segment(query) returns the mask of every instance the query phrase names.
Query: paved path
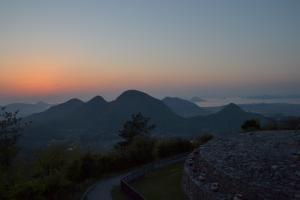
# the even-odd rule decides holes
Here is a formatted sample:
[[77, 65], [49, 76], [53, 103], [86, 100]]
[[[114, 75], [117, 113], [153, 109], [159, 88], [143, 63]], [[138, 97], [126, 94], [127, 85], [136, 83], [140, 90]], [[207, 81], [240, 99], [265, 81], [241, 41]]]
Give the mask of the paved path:
[[97, 182], [89, 188], [87, 192], [86, 193], [86, 198], [83, 200], [110, 200], [112, 199], [111, 194], [111, 190], [116, 186], [120, 184], [120, 180], [127, 175], [127, 174], [128, 173], [124, 174], [107, 178], [104, 179]]
[[83, 195], [81, 200], [112, 200], [111, 193], [112, 189], [116, 186], [120, 185], [120, 183], [121, 179], [144, 167], [152, 165], [157, 167], [156, 168], [156, 169], [163, 168], [181, 161], [185, 160], [187, 154], [182, 154], [169, 158], [168, 158], [164, 160], [154, 162], [144, 165], [144, 166], [130, 172], [127, 172], [123, 174], [110, 177], [101, 180], [97, 182], [88, 188], [86, 192]]

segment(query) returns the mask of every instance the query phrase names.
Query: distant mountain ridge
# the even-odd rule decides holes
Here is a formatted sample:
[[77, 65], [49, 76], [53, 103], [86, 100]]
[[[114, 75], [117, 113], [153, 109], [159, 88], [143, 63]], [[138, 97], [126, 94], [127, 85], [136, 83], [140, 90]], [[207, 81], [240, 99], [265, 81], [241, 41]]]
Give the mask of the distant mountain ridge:
[[279, 99], [288, 98], [292, 99], [296, 98], [294, 99], [298, 99], [300, 98], [300, 94], [283, 95], [270, 95], [266, 94], [264, 95], [248, 96], [247, 96], [243, 98], [254, 99]]
[[206, 101], [206, 100], [200, 97], [196, 96], [195, 96], [191, 98], [190, 101], [195, 103], [202, 102]]
[[219, 111], [213, 114], [206, 116], [200, 116], [191, 118], [190, 120], [192, 124], [198, 124], [198, 127], [202, 127], [201, 128], [202, 133], [204, 131], [216, 133], [219, 135], [224, 136], [229, 136], [238, 132], [239, 132], [241, 126], [246, 120], [253, 119], [257, 119], [264, 125], [269, 122], [269, 119], [268, 119], [263, 116], [259, 114], [248, 112], [245, 111], [235, 104], [231, 103], [225, 106]]
[[72, 99], [64, 103], [54, 106], [43, 112], [34, 114], [25, 118], [25, 120], [32, 121], [32, 125], [26, 131], [23, 138], [23, 143], [33, 146], [42, 146], [48, 144], [50, 140], [55, 143], [79, 144], [93, 148], [98, 148], [103, 146], [107, 147], [119, 140], [118, 133], [125, 121], [129, 120], [132, 114], [140, 112], [145, 116], [151, 118], [151, 122], [157, 126], [153, 134], [160, 137], [172, 136], [187, 137], [195, 136], [207, 131], [213, 132], [219, 135], [230, 134], [234, 134], [240, 130], [241, 123], [245, 120], [253, 118], [263, 118], [262, 116], [244, 111], [234, 104], [227, 105], [224, 109], [217, 113], [205, 116], [200, 116], [189, 118], [182, 117], [176, 114], [162, 101], [142, 92], [135, 90], [129, 90], [124, 92], [114, 100], [110, 102], [105, 101], [105, 99], [99, 96], [95, 97], [87, 102], [76, 99]]
[[178, 115], [179, 115], [186, 118], [191, 117], [202, 115], [206, 115], [211, 114], [210, 112], [200, 107], [194, 103], [187, 100], [176, 97], [165, 97], [165, 98], [161, 100], [172, 110]]
[[[52, 106], [53, 105], [43, 102], [42, 103], [41, 101], [34, 104], [28, 103], [14, 103], [8, 104], [2, 107], [5, 107], [7, 111], [12, 112], [18, 111], [18, 115], [21, 117], [25, 117], [35, 113], [42, 112], [46, 110]], [[1, 109], [1, 105], [0, 107]]]
[[242, 104], [238, 106], [242, 107], [245, 110], [252, 112], [258, 113], [266, 116], [270, 116], [271, 117], [276, 115], [289, 116], [300, 116], [300, 104], [280, 103], [258, 103], [256, 104]]
[[151, 122], [157, 125], [156, 132], [158, 134], [171, 134], [175, 135], [184, 131], [183, 124], [185, 119], [175, 114], [161, 101], [148, 95], [149, 94], [134, 90], [130, 90], [123, 93], [113, 101], [107, 102], [102, 98], [96, 97], [85, 103], [77, 99], [72, 99], [64, 103], [54, 106], [43, 112], [31, 115], [24, 120], [33, 121], [31, 126], [26, 132], [25, 143], [27, 142], [31, 143], [37, 138], [43, 141], [38, 143], [43, 144], [51, 139], [62, 140], [65, 138], [70, 138], [67, 140], [75, 140], [80, 143], [83, 140], [90, 140], [86, 142], [94, 142], [97, 140], [104, 143], [110, 143], [119, 139], [118, 134], [118, 130], [120, 130], [124, 122], [130, 119], [132, 114], [139, 112], [142, 112], [146, 116], [151, 118]]
[[[282, 103], [255, 103], [251, 104], [238, 104], [239, 107], [248, 112], [258, 113], [267, 117], [286, 116], [284, 117], [291, 116], [300, 116], [300, 104]], [[216, 107], [206, 107], [205, 109], [211, 112], [211, 113], [215, 113], [223, 109], [225, 107], [223, 106], [218, 106]]]

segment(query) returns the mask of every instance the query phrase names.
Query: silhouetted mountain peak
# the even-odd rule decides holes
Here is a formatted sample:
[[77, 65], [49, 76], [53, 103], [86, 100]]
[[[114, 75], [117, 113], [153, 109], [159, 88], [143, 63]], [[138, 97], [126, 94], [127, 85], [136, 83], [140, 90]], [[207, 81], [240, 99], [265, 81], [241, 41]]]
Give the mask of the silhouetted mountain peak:
[[147, 94], [143, 92], [136, 90], [128, 90], [124, 92], [116, 99], [119, 100], [131, 100], [138, 99], [148, 98], [152, 97]]
[[71, 99], [61, 104], [56, 105], [52, 107], [49, 109], [50, 111], [64, 109], [69, 109], [80, 106], [80, 105], [84, 104], [84, 102], [76, 98], [72, 98], [74, 99]]
[[62, 104], [69, 104], [69, 105], [73, 104], [73, 105], [85, 103], [79, 99], [75, 98], [73, 98], [69, 100]]
[[32, 115], [35, 120], [45, 120], [46, 118], [46, 121], [50, 119], [53, 120], [58, 120], [64, 118], [66, 115], [75, 110], [81, 106], [84, 105], [84, 102], [78, 99], [74, 98], [63, 103], [55, 105], [51, 107], [45, 111], [40, 113], [35, 114], [37, 115]]
[[87, 104], [105, 104], [108, 102], [101, 96], [96, 96], [94, 97], [87, 102]]
[[165, 97], [162, 101], [174, 112], [179, 115], [185, 117], [191, 117], [201, 115], [206, 115], [210, 113], [201, 108], [197, 105], [194, 103], [187, 100], [176, 97]]
[[222, 113], [231, 113], [244, 112], [239, 106], [233, 103], [231, 103], [227, 105], [219, 112]]

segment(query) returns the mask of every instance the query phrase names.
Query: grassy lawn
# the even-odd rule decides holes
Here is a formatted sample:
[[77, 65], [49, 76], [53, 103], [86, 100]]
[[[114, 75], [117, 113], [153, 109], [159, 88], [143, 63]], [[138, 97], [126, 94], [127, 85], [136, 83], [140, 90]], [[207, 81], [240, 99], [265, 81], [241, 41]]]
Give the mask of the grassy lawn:
[[[148, 174], [143, 178], [133, 183], [133, 187], [134, 187], [148, 200], [166, 200], [164, 199], [180, 200], [185, 199], [185, 197], [181, 187], [181, 181], [183, 169], [183, 163], [178, 163]], [[126, 197], [121, 193], [120, 187], [115, 187], [112, 193], [114, 200], [126, 200]]]

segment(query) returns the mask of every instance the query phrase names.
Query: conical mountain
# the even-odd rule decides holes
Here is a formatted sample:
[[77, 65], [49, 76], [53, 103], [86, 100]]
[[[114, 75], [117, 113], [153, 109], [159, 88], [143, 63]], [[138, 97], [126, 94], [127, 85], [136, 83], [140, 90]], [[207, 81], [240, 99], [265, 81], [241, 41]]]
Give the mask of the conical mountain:
[[88, 114], [92, 114], [97, 115], [97, 113], [104, 111], [108, 105], [109, 104], [103, 97], [99, 96], [95, 96], [80, 107], [80, 108], [77, 112], [82, 115]]
[[233, 103], [229, 103], [231, 104], [226, 105], [223, 109], [219, 111], [219, 114], [228, 114], [233, 115], [231, 114], [245, 113], [245, 111], [237, 105]]
[[261, 115], [259, 114], [247, 112], [243, 110], [238, 106], [235, 104], [231, 103], [227, 105], [222, 109], [222, 110], [216, 113], [207, 116], [201, 117], [197, 117], [191, 118], [192, 124], [198, 123], [199, 127], [201, 127], [201, 130], [204, 130], [213, 132], [223, 136], [235, 134], [239, 132], [244, 121], [251, 119], [256, 119], [260, 120], [263, 124], [266, 123], [267, 119]]
[[73, 112], [71, 116], [69, 116], [71, 122], [76, 122], [77, 124], [81, 124], [82, 126], [91, 127], [96, 127], [100, 119], [103, 112], [105, 112], [109, 104], [103, 97], [99, 96], [96, 96], [91, 99], [82, 105], [77, 109]]
[[34, 114], [28, 117], [29, 120], [37, 123], [38, 122], [43, 122], [47, 123], [49, 121], [58, 121], [62, 120], [69, 115], [75, 110], [77, 109], [85, 103], [79, 99], [73, 98], [61, 104], [56, 105], [51, 107], [45, 111], [43, 112]]
[[[156, 124], [156, 132], [163, 132], [171, 134], [177, 134], [179, 128], [182, 124], [183, 118], [177, 115], [167, 106], [160, 100], [153, 97], [143, 92], [135, 90], [129, 90], [124, 92], [115, 100], [110, 103], [107, 111], [102, 118], [106, 121], [106, 125], [110, 127], [114, 127], [114, 131], [120, 129], [125, 121], [131, 118], [131, 115], [141, 112], [145, 116], [151, 118], [152, 123]], [[116, 125], [112, 126], [112, 123]]]
[[129, 90], [125, 91], [120, 95], [117, 97], [116, 101], [124, 101], [122, 102], [131, 101], [141, 101], [146, 100], [150, 98], [154, 99], [154, 98], [147, 94], [143, 92], [136, 90]]
[[106, 105], [109, 103], [101, 96], [96, 96], [94, 97], [87, 102], [86, 101], [86, 105], [93, 106], [101, 106]]

